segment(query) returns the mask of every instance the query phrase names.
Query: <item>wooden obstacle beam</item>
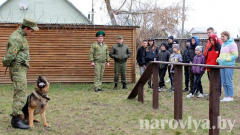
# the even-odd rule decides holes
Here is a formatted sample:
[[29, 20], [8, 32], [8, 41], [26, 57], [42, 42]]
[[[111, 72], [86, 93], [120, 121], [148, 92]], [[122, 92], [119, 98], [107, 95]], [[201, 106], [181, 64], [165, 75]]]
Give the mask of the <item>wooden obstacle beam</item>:
[[[182, 67], [185, 66], [199, 66], [203, 67], [210, 68], [210, 79], [211, 77], [209, 91], [210, 91], [209, 98], [209, 116], [210, 124], [209, 135], [219, 135], [218, 121], [218, 116], [220, 116], [219, 110], [220, 92], [219, 93], [220, 85], [220, 69], [225, 68], [227, 68], [240, 69], [240, 67], [238, 66], [227, 66], [211, 65], [201, 64], [179, 63], [175, 63], [159, 61], [151, 61], [131, 92], [128, 97], [128, 99], [131, 99], [135, 98], [138, 94], [138, 101], [142, 103], [144, 102], [144, 98], [143, 97], [144, 93], [144, 89], [143, 88], [145, 84], [153, 73], [153, 109], [158, 109], [159, 105], [158, 86], [158, 65], [161, 64], [173, 64], [174, 66], [174, 84], [175, 88], [174, 93], [174, 119], [180, 121], [178, 120], [182, 120], [182, 104], [183, 102], [182, 97], [183, 99], [182, 92], [183, 94], [182, 87], [182, 76], [183, 78]], [[214, 128], [211, 127], [216, 127]]]

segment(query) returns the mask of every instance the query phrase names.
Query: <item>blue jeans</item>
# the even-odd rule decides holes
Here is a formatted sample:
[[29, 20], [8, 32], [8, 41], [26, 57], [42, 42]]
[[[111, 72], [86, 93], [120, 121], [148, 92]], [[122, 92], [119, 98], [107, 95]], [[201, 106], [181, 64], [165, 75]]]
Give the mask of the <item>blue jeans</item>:
[[203, 74], [194, 74], [194, 84], [193, 88], [190, 93], [194, 94], [196, 89], [199, 88], [201, 94], [202, 93], [203, 95], [203, 90], [201, 82], [201, 77], [202, 79]]
[[220, 69], [221, 80], [224, 88], [225, 93], [225, 97], [232, 97], [234, 95], [234, 91], [232, 79], [233, 75], [234, 69], [226, 68], [224, 69]]
[[142, 66], [139, 66], [140, 71], [140, 75], [142, 75], [145, 70], [146, 69]]

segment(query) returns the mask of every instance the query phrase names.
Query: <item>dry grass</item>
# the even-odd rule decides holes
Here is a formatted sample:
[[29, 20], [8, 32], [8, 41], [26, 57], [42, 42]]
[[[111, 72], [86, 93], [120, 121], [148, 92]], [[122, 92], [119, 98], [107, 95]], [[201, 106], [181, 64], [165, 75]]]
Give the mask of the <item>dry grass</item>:
[[[11, 85], [2, 85], [0, 88], [0, 134], [25, 134], [23, 135], [39, 134], [43, 135], [48, 134], [52, 135], [59, 134], [69, 135], [96, 134], [109, 134], [113, 135], [118, 134], [165, 134], [169, 135], [180, 134], [187, 135], [200, 134], [198, 135], [208, 134], [208, 130], [199, 128], [197, 132], [193, 132], [194, 129], [183, 129], [179, 128], [175, 129], [170, 129], [166, 124], [166, 129], [160, 129], [150, 130], [146, 129], [142, 130], [139, 129], [140, 119], [173, 119], [173, 93], [165, 92], [159, 92], [159, 104], [160, 102], [159, 110], [152, 110], [152, 91], [145, 86], [144, 100], [144, 104], [138, 103], [137, 99], [127, 100], [127, 97], [134, 86], [134, 84], [128, 84], [128, 90], [122, 90], [119, 85], [119, 90], [112, 90], [113, 86], [113, 83], [105, 83], [103, 87], [106, 91], [95, 93], [93, 90], [93, 84], [52, 84], [50, 88], [51, 88], [49, 95], [51, 99], [46, 114], [47, 120], [51, 127], [52, 128], [44, 128], [40, 116], [37, 116], [41, 123], [36, 123], [35, 128], [28, 130], [13, 129], [10, 124], [11, 116], [10, 118], [13, 92]], [[239, 88], [240, 71], [235, 70], [234, 77], [235, 101], [230, 103], [220, 103], [220, 114], [223, 119], [230, 119], [235, 120], [235, 126], [231, 132], [227, 132], [228, 129], [224, 130], [220, 130], [221, 134], [240, 134], [240, 126], [239, 115], [240, 109], [239, 105], [240, 101]], [[209, 101], [204, 99], [199, 99], [195, 98], [191, 99], [186, 99], [185, 97], [187, 93], [184, 93], [183, 102], [183, 120], [186, 120], [190, 115], [194, 119], [198, 120], [203, 119], [208, 119], [209, 111], [208, 112]], [[208, 87], [209, 85], [206, 74], [205, 74], [202, 80], [203, 84], [204, 92], [208, 94]], [[33, 91], [34, 86], [29, 84], [27, 93], [29, 94]], [[170, 84], [166, 83], [168, 88], [170, 88]], [[137, 78], [139, 78], [139, 73], [137, 73]]]

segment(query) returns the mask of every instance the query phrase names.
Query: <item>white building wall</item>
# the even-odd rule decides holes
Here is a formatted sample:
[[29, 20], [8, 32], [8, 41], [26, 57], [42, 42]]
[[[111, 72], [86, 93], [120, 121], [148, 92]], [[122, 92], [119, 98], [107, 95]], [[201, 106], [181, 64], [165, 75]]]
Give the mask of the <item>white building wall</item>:
[[21, 23], [24, 17], [29, 17], [34, 19], [39, 23], [80, 23], [89, 24], [89, 22], [83, 15], [65, 0], [27, 0], [28, 2], [28, 9], [26, 10], [20, 10], [19, 3], [22, 0], [10, 0], [10, 1], [0, 8], [0, 21], [3, 22], [17, 22]]

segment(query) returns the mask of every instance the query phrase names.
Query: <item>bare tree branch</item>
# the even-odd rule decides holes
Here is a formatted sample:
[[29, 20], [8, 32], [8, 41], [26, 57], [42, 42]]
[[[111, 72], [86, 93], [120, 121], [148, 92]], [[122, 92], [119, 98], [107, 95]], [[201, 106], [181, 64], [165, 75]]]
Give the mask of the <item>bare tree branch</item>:
[[156, 11], [152, 10], [154, 11], [146, 11], [144, 10], [132, 12], [133, 11], [121, 10], [117, 10], [119, 11], [114, 10], [113, 12], [115, 15], [122, 14], [133, 14], [131, 15], [145, 14], [153, 13]]
[[117, 24], [116, 20], [112, 11], [114, 10], [112, 8], [111, 5], [110, 1], [112, 0], [105, 0], [106, 8], [107, 6], [108, 13], [110, 17], [112, 25], [117, 25]]
[[122, 5], [121, 5], [119, 9], [117, 9], [117, 11], [121, 9], [124, 5], [126, 2], [126, 0], [125, 0]]

